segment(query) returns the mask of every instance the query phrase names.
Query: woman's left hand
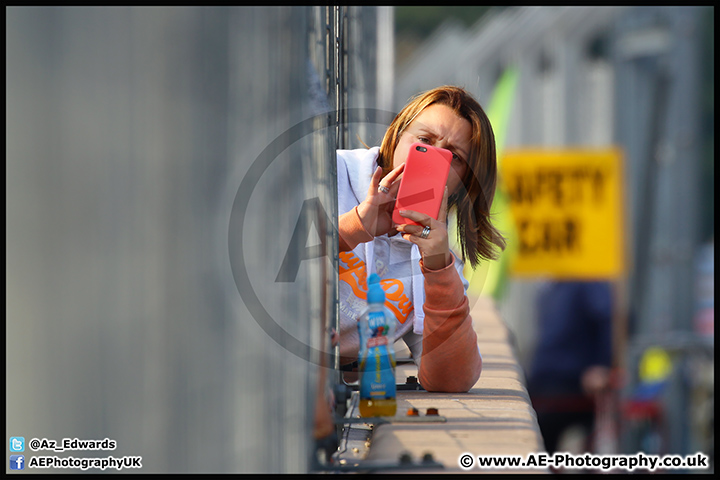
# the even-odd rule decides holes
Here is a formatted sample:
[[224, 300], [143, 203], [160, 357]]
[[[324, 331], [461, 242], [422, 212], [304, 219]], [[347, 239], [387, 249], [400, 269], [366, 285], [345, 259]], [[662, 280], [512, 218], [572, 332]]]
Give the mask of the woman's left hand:
[[[453, 263], [453, 257], [450, 253], [446, 223], [447, 213], [448, 191], [446, 186], [437, 220], [428, 215], [410, 210], [403, 210], [399, 212], [401, 216], [417, 222], [421, 226], [410, 224], [398, 224], [395, 228], [402, 233], [403, 238], [413, 243], [417, 244], [422, 255], [425, 268], [432, 270], [440, 270]], [[424, 229], [427, 234], [423, 236]]]

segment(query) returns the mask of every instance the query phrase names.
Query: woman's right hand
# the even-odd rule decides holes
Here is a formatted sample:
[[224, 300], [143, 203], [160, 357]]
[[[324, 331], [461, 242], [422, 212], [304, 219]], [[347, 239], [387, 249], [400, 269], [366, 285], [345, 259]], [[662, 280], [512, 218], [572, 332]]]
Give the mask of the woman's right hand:
[[[366, 198], [358, 205], [357, 210], [363, 225], [367, 231], [375, 237], [390, 233], [393, 235], [397, 234], [392, 219], [392, 213], [395, 203], [400, 181], [400, 177], [404, 169], [404, 163], [389, 172], [383, 179], [382, 176], [382, 169], [379, 165], [373, 174], [367, 194]], [[386, 193], [379, 190], [381, 186], [388, 189]]]

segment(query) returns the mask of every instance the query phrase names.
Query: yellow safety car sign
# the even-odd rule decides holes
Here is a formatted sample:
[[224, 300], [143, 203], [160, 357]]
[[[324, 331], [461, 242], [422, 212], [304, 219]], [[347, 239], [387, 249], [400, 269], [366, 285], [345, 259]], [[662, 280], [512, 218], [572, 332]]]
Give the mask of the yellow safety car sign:
[[518, 149], [506, 151], [500, 164], [500, 182], [510, 200], [510, 210], [515, 222], [518, 238], [517, 253], [510, 267], [511, 273], [516, 276], [540, 276], [562, 279], [616, 279], [625, 272], [626, 265], [624, 212], [626, 208], [623, 193], [622, 152], [617, 148], [599, 149]]

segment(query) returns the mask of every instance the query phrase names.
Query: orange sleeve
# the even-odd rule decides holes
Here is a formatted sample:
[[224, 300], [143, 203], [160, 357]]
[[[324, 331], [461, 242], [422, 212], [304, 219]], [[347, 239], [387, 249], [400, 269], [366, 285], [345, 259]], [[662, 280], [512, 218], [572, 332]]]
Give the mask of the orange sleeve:
[[361, 221], [356, 206], [348, 212], [339, 216], [338, 229], [339, 227], [339, 252], [352, 251], [358, 244], [367, 242], [373, 240], [374, 236], [366, 230]]
[[452, 263], [442, 270], [427, 270], [421, 262], [425, 289], [423, 346], [419, 372], [419, 381], [427, 391], [450, 392], [466, 392], [472, 388], [480, 377], [482, 366], [482, 360], [478, 349], [477, 336], [472, 325], [472, 319], [469, 313], [469, 304], [460, 276]]

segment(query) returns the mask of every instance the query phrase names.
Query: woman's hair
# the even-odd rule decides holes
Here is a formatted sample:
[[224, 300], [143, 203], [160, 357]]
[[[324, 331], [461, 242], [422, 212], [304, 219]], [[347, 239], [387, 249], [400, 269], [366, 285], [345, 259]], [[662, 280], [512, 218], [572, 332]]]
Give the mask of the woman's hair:
[[461, 88], [453, 86], [442, 86], [415, 96], [396, 116], [387, 130], [381, 143], [378, 161], [385, 176], [393, 167], [393, 156], [403, 131], [421, 111], [433, 104], [445, 105], [450, 108], [459, 116], [469, 121], [472, 130], [469, 154], [467, 160], [468, 167], [462, 179], [462, 186], [458, 192], [453, 192], [448, 199], [448, 208], [456, 206], [457, 216], [457, 229], [463, 261], [469, 260], [474, 269], [482, 259], [496, 259], [499, 253], [496, 248], [505, 249], [505, 240], [496, 228], [490, 223], [490, 208], [494, 197], [497, 179], [497, 167], [494, 135], [490, 122], [481, 106], [468, 92]]

